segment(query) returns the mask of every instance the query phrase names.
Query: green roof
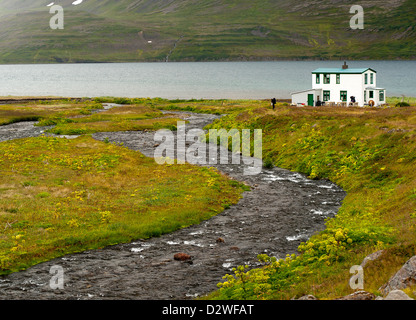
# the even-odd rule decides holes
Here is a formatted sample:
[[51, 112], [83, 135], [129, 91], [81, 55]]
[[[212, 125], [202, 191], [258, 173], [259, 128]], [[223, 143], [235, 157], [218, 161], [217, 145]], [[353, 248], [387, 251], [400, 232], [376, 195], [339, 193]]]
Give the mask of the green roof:
[[319, 68], [311, 72], [314, 74], [357, 74], [361, 74], [369, 70], [376, 72], [376, 71], [370, 68], [357, 68], [353, 69], [347, 68], [349, 69], [335, 68]]

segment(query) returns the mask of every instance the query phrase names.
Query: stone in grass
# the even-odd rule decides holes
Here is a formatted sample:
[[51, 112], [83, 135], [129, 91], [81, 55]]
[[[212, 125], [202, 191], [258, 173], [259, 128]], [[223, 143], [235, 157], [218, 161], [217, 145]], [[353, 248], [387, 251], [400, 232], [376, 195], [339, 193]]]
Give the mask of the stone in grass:
[[367, 265], [369, 261], [373, 261], [379, 259], [384, 252], [384, 250], [380, 250], [371, 254], [364, 258], [364, 259], [361, 264], [361, 268], [362, 266], [363, 268]]
[[315, 296], [308, 294], [310, 295], [306, 295], [302, 296], [298, 299], [296, 300], [318, 300]]
[[401, 290], [391, 290], [388, 295], [383, 299], [385, 300], [415, 300], [411, 298], [410, 298], [406, 293]]
[[356, 291], [356, 292], [338, 299], [335, 300], [373, 300], [375, 299], [375, 295], [366, 291]]
[[183, 253], [176, 253], [174, 256], [174, 260], [180, 261], [184, 261], [191, 260], [191, 256], [187, 254]]
[[397, 273], [391, 277], [389, 281], [379, 289], [385, 296], [390, 292], [394, 290], [400, 290], [412, 286], [416, 284], [416, 256], [411, 257]]

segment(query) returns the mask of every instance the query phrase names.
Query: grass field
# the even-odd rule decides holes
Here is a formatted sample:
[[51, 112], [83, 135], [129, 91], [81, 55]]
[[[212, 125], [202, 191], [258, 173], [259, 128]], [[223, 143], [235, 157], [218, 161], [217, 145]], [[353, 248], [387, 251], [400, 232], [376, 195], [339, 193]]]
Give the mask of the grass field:
[[39, 125], [56, 125], [46, 132], [68, 135], [77, 134], [85, 134], [98, 132], [125, 131], [135, 131], [148, 129], [153, 130], [164, 128], [175, 130], [178, 119], [164, 117], [162, 113], [146, 105], [128, 105], [107, 110], [102, 112], [75, 118], [71, 117], [51, 116], [39, 121]]
[[[162, 112], [156, 109], [144, 99], [140, 100], [136, 100], [139, 104], [128, 105], [103, 111], [102, 103], [89, 99], [82, 101], [74, 101], [70, 99], [61, 100], [24, 102], [23, 104], [13, 104], [0, 106], [0, 125], [9, 124], [24, 121], [38, 121], [37, 126], [55, 126], [47, 131], [49, 133], [68, 135], [73, 135], [112, 131], [121, 131], [154, 130], [165, 128], [175, 130], [178, 119], [163, 116]], [[118, 99], [108, 99], [106, 100], [126, 102], [127, 101]], [[97, 109], [102, 112], [96, 113]]]
[[0, 105], [0, 125], [4, 125], [24, 121], [36, 121], [48, 118], [66, 118], [89, 115], [95, 110], [104, 108], [100, 104], [89, 101], [84, 103], [80, 103], [76, 101], [72, 101], [69, 99], [61, 100], [43, 101], [40, 99], [37, 101], [28, 102], [21, 104]]

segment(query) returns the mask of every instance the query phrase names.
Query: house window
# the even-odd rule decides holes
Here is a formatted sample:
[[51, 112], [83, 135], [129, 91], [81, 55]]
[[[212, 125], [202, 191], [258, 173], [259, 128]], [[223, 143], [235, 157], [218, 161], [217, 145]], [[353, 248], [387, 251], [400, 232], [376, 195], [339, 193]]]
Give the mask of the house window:
[[320, 84], [320, 74], [316, 74], [316, 84]]
[[325, 74], [323, 75], [324, 81], [323, 80], [324, 84], [330, 84], [330, 74]]
[[337, 74], [336, 77], [336, 84], [340, 84], [340, 74]]
[[384, 96], [384, 90], [381, 90], [379, 93], [379, 99], [380, 101], [384, 101], [385, 97]]
[[340, 99], [342, 102], [346, 102], [347, 100], [347, 91], [341, 91], [340, 94]]
[[374, 75], [372, 72], [370, 75], [370, 84], [373, 84], [374, 82]]
[[330, 99], [330, 91], [323, 91], [323, 101], [329, 101]]
[[369, 91], [369, 98], [372, 99], [374, 98], [374, 91]]
[[364, 91], [364, 102], [367, 102], [367, 91]]
[[365, 74], [365, 84], [368, 84], [368, 74]]

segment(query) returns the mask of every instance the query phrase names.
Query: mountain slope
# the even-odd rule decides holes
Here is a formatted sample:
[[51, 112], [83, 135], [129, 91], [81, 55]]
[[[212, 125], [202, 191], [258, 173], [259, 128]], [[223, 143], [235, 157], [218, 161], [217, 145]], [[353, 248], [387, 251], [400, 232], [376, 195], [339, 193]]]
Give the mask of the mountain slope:
[[392, 1], [368, 0], [361, 3], [365, 10], [365, 30], [350, 30], [349, 23], [352, 16], [349, 11], [355, 0], [203, 0], [85, 0], [79, 5], [72, 5], [73, 0], [61, 0], [54, 3], [64, 6], [65, 20], [65, 30], [51, 30], [49, 26], [50, 14], [47, 5], [51, 0], [0, 0], [0, 63], [96, 62], [143, 61], [267, 60], [274, 59], [414, 59], [416, 55], [416, 2], [412, 0], [398, 0]]

